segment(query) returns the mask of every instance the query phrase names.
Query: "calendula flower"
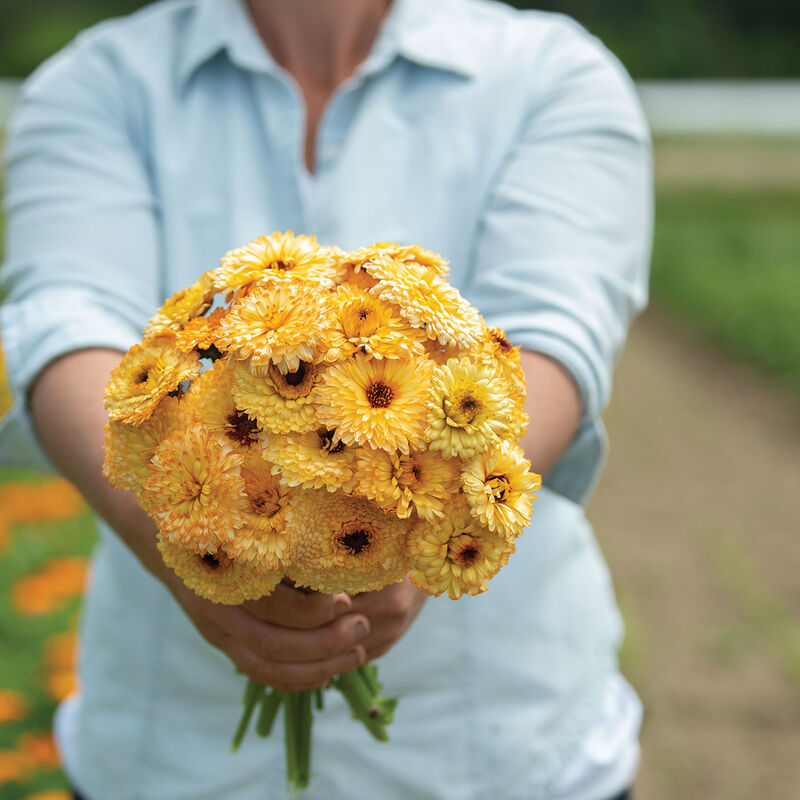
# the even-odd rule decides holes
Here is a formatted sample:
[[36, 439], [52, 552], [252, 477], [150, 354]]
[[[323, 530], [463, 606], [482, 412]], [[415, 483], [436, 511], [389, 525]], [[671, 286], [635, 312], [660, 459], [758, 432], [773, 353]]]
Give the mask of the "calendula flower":
[[501, 328], [490, 328], [484, 324], [481, 337], [476, 350], [475, 355], [480, 362], [488, 366], [497, 366], [500, 373], [515, 391], [515, 397], [524, 399], [526, 392], [526, 385], [524, 373], [522, 369], [520, 347], [512, 345]]
[[161, 333], [178, 331], [191, 320], [205, 313], [211, 305], [215, 291], [214, 283], [209, 273], [204, 273], [194, 284], [173, 294], [162, 306], [160, 310], [150, 320], [143, 333], [143, 339], [151, 338]]
[[314, 236], [294, 235], [292, 231], [281, 233], [277, 231], [269, 236], [261, 236], [242, 247], [230, 251], [221, 259], [220, 266], [210, 274], [218, 291], [234, 290], [252, 281], [272, 277], [280, 281], [285, 278], [296, 278], [311, 282], [325, 288], [332, 287], [344, 274], [344, 255], [338, 248], [319, 245]]
[[233, 377], [231, 391], [234, 403], [256, 422], [259, 427], [274, 433], [302, 432], [312, 430], [319, 426], [315, 407], [316, 388], [320, 367], [310, 362], [300, 361], [294, 371], [283, 374], [275, 365], [257, 366], [248, 361], [232, 362], [231, 368]]
[[435, 363], [439, 365], [446, 364], [449, 359], [467, 356], [471, 357], [472, 349], [468, 349], [452, 346], [442, 345], [436, 340], [432, 340], [428, 339], [424, 345], [426, 355]]
[[[177, 347], [184, 352], [189, 352], [193, 350], [206, 351], [215, 344], [218, 333], [219, 326], [227, 311], [225, 307], [221, 306], [216, 308], [206, 316], [200, 316], [190, 320], [175, 334], [175, 342]], [[199, 353], [203, 358], [203, 352]]]
[[275, 434], [265, 440], [263, 454], [265, 459], [274, 463], [273, 472], [280, 476], [281, 482], [288, 486], [297, 486], [305, 489], [324, 488], [331, 492], [341, 489], [346, 492], [350, 491], [355, 472], [357, 448], [346, 446], [343, 441], [334, 441], [334, 431], [323, 427], [304, 433]]
[[166, 395], [176, 390], [183, 381], [191, 380], [199, 374], [201, 367], [196, 353], [183, 353], [174, 345], [174, 335], [161, 335], [134, 346], [126, 353], [121, 362], [111, 373], [104, 397], [105, 406], [111, 420], [140, 424], [148, 418]]
[[254, 365], [276, 364], [282, 371], [296, 372], [301, 361], [312, 361], [328, 324], [329, 295], [321, 293], [317, 287], [304, 281], [282, 284], [267, 282], [253, 286], [249, 292], [231, 307], [220, 323], [216, 345], [220, 350], [239, 360], [250, 358]]
[[432, 378], [433, 389], [428, 406], [428, 425], [426, 433], [431, 449], [440, 451], [447, 457], [469, 458], [496, 443], [503, 437], [508, 435], [511, 427], [514, 406], [508, 385], [493, 372], [464, 358], [449, 360], [445, 365], [437, 367]]
[[216, 361], [212, 369], [204, 371], [193, 383], [184, 400], [185, 407], [194, 422], [199, 424], [209, 431], [227, 440], [243, 450], [247, 450], [261, 437], [261, 427], [247, 412], [238, 407], [232, 394], [233, 372], [223, 361]]
[[410, 579], [419, 589], [437, 597], [446, 591], [451, 599], [457, 599], [464, 594], [476, 595], [488, 589], [487, 582], [505, 565], [514, 548], [513, 540], [483, 526], [471, 515], [469, 505], [459, 494], [448, 507], [448, 512], [443, 518], [432, 522], [420, 519], [409, 531], [407, 546], [411, 563]]
[[393, 307], [361, 289], [344, 283], [331, 297], [332, 309], [332, 327], [326, 332], [321, 349], [325, 361], [332, 362], [342, 360], [358, 352], [369, 354], [376, 358], [407, 358], [413, 355], [422, 355], [425, 337], [422, 332], [411, 327], [406, 320], [397, 314]]
[[415, 509], [421, 518], [432, 519], [442, 516], [444, 505], [459, 489], [459, 468], [457, 460], [444, 458], [435, 451], [413, 452], [406, 456], [366, 447], [358, 452], [357, 492], [373, 500], [383, 509], [394, 513], [401, 518], [408, 518]]
[[159, 535], [158, 547], [164, 561], [183, 581], [187, 587], [200, 596], [218, 604], [235, 605], [270, 594], [283, 577], [282, 572], [264, 568], [259, 563], [232, 557], [225, 550], [218, 548], [213, 551], [199, 552], [188, 551], [179, 544]]
[[294, 560], [287, 570], [287, 575], [299, 586], [306, 586], [324, 593], [344, 591], [352, 593], [375, 590], [402, 580], [408, 569], [404, 546], [407, 523], [393, 515], [386, 514], [366, 499], [312, 489], [299, 495], [287, 515], [287, 526], [298, 542]]
[[420, 448], [424, 440], [426, 409], [430, 387], [430, 379], [433, 363], [424, 358], [413, 358], [406, 360], [387, 359], [377, 360], [357, 355], [352, 358], [335, 364], [328, 369], [320, 382], [317, 406], [318, 417], [322, 424], [336, 431], [335, 436], [348, 444], [369, 444], [374, 447], [391, 451], [398, 449], [406, 455], [412, 448]]
[[244, 524], [247, 501], [244, 491], [244, 482], [240, 472], [242, 456], [235, 452], [233, 444], [197, 424], [173, 434], [158, 445], [152, 459], [149, 478], [144, 483], [141, 505], [155, 521], [163, 537], [196, 553], [215, 552], [218, 547], [230, 543], [236, 531]]
[[233, 540], [227, 547], [229, 553], [240, 559], [258, 561], [264, 568], [282, 570], [284, 564], [291, 560], [295, 547], [295, 539], [286, 533], [285, 516], [294, 492], [282, 485], [278, 477], [272, 474], [273, 465], [262, 459], [260, 455], [251, 453], [245, 459], [241, 469], [247, 503], [245, 509], [245, 520], [243, 526], [238, 529]]
[[377, 259], [389, 259], [401, 264], [406, 263], [430, 270], [441, 277], [446, 277], [449, 271], [448, 262], [440, 254], [426, 249], [418, 245], [402, 245], [392, 242], [379, 242], [374, 245], [358, 249], [347, 254], [348, 262], [356, 269], [362, 266], [369, 267], [369, 263]]
[[380, 281], [370, 291], [383, 299], [396, 305], [400, 314], [406, 318], [412, 326], [423, 329], [428, 338], [437, 340], [440, 344], [468, 348], [477, 343], [481, 329], [480, 315], [460, 294], [455, 288], [429, 268], [422, 268], [407, 262], [399, 265], [388, 259], [377, 259], [370, 265], [370, 273]]
[[163, 440], [189, 423], [189, 418], [183, 401], [173, 397], [166, 397], [157, 406], [150, 417], [138, 426], [112, 421], [106, 427], [103, 475], [115, 488], [129, 491], [140, 499], [143, 484], [149, 476], [149, 466], [156, 447]]
[[512, 538], [520, 535], [530, 522], [532, 513], [532, 501], [536, 498], [535, 491], [541, 487], [541, 476], [530, 471], [530, 463], [519, 446], [509, 441], [503, 441], [469, 460], [463, 465], [462, 474], [463, 491], [474, 515], [491, 530]]

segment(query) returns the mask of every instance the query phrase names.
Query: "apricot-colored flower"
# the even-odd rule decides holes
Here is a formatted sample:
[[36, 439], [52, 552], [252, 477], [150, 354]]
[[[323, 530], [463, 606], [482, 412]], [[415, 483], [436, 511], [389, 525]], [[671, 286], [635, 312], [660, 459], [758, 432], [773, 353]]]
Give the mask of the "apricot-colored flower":
[[477, 344], [481, 330], [481, 320], [477, 310], [468, 303], [455, 288], [429, 268], [420, 268], [410, 263], [397, 264], [391, 261], [376, 260], [370, 267], [371, 274], [380, 280], [370, 292], [395, 305], [401, 315], [407, 319], [412, 326], [424, 329], [428, 338], [438, 340], [440, 344], [467, 348]]
[[234, 290], [252, 281], [273, 277], [279, 280], [290, 277], [312, 282], [329, 289], [343, 274], [343, 254], [338, 248], [320, 245], [314, 236], [294, 235], [292, 231], [281, 233], [277, 231], [269, 236], [261, 236], [242, 247], [230, 251], [221, 259], [220, 266], [210, 274], [218, 291]]
[[325, 373], [320, 385], [317, 406], [318, 416], [322, 424], [336, 431], [335, 437], [350, 445], [359, 444], [392, 451], [398, 449], [405, 454], [423, 444], [427, 402], [429, 397], [431, 372], [434, 365], [426, 357], [406, 360], [388, 359], [377, 360], [358, 355], [333, 365]]
[[408, 358], [415, 355], [419, 356], [423, 354], [424, 333], [412, 327], [391, 306], [363, 290], [348, 284], [342, 284], [332, 296], [332, 327], [326, 332], [321, 349], [324, 360], [330, 362], [342, 360], [358, 352], [368, 354], [376, 358]]
[[46, 732], [31, 732], [23, 735], [19, 741], [18, 748], [27, 758], [29, 764], [38, 769], [52, 769], [61, 765], [60, 757], [52, 733]]
[[331, 492], [341, 489], [346, 492], [351, 489], [355, 471], [358, 448], [345, 445], [343, 441], [334, 442], [334, 432], [325, 427], [302, 433], [276, 434], [266, 438], [263, 454], [267, 460], [274, 463], [273, 472], [279, 476], [282, 483], [288, 486], [298, 486], [306, 489], [325, 488]]
[[248, 600], [254, 600], [271, 593], [282, 577], [282, 572], [263, 568], [258, 562], [231, 557], [223, 548], [218, 548], [213, 552], [189, 552], [179, 544], [159, 536], [158, 547], [165, 564], [181, 578], [187, 587], [200, 596], [213, 602], [228, 605], [238, 605]]
[[509, 387], [497, 374], [466, 358], [449, 360], [445, 365], [436, 368], [432, 381], [433, 390], [429, 401], [426, 436], [430, 442], [430, 449], [439, 450], [447, 457], [469, 458], [509, 435], [513, 422], [514, 403], [509, 396]]
[[155, 521], [163, 537], [194, 552], [214, 552], [218, 546], [230, 543], [236, 530], [242, 526], [247, 502], [240, 470], [243, 457], [235, 452], [232, 444], [197, 424], [167, 437], [155, 450], [150, 469], [152, 474], [144, 484], [141, 505]]
[[518, 445], [512, 442], [504, 441], [475, 456], [463, 465], [462, 480], [464, 492], [474, 514], [491, 530], [512, 538], [520, 535], [530, 522], [532, 513], [532, 503], [536, 496], [534, 492], [541, 487], [541, 476], [529, 471], [531, 465]]
[[447, 515], [435, 521], [420, 520], [409, 530], [408, 543], [409, 557], [412, 565], [409, 577], [416, 586], [426, 593], [437, 596], [446, 591], [451, 599], [457, 599], [463, 594], [479, 594], [488, 588], [487, 582], [505, 565], [514, 548], [513, 541], [484, 527], [471, 515], [469, 506], [462, 496], [457, 496], [449, 506]]
[[173, 335], [161, 335], [134, 346], [125, 354], [119, 366], [112, 370], [109, 382], [105, 390], [105, 406], [111, 420], [140, 424], [150, 416], [164, 397], [178, 388], [181, 382], [192, 379], [199, 374], [201, 367], [196, 353], [183, 353], [175, 345]]
[[214, 285], [209, 273], [204, 273], [196, 282], [187, 288], [180, 290], [167, 299], [158, 312], [149, 321], [143, 333], [143, 339], [148, 339], [162, 333], [178, 331], [191, 320], [205, 313], [210, 306], [215, 292]]
[[295, 539], [287, 533], [285, 519], [294, 491], [282, 485], [279, 479], [272, 471], [272, 464], [264, 460], [254, 452], [245, 458], [241, 472], [244, 482], [247, 501], [244, 524], [237, 532], [227, 549], [231, 556], [248, 561], [258, 561], [263, 568], [281, 570], [292, 558], [295, 547]]
[[210, 349], [215, 343], [218, 333], [220, 324], [227, 312], [227, 307], [219, 306], [206, 316], [199, 316], [188, 321], [175, 335], [176, 346], [183, 352], [189, 352], [196, 349], [200, 356], [204, 358], [204, 352]]
[[149, 476], [149, 466], [154, 452], [159, 443], [173, 433], [185, 427], [189, 420], [184, 401], [171, 397], [165, 397], [155, 409], [150, 417], [139, 425], [131, 425], [123, 422], [111, 421], [106, 427], [103, 473], [106, 478], [115, 488], [132, 492], [137, 498], [141, 497], [142, 485]]
[[376, 502], [383, 509], [394, 513], [401, 518], [408, 518], [414, 509], [423, 518], [432, 519], [443, 516], [444, 505], [459, 489], [459, 469], [457, 460], [444, 458], [435, 451], [413, 452], [406, 456], [366, 447], [358, 452], [357, 491]]
[[293, 372], [283, 373], [274, 365], [256, 366], [247, 361], [238, 361], [231, 364], [233, 379], [231, 390], [234, 403], [262, 429], [276, 433], [301, 432], [312, 430], [318, 426], [316, 409], [314, 403], [317, 392], [316, 386], [320, 372], [319, 367], [311, 362], [300, 361]]
[[217, 348], [239, 360], [250, 358], [254, 365], [276, 364], [283, 372], [295, 372], [301, 361], [313, 361], [328, 324], [329, 294], [321, 292], [317, 286], [302, 280], [290, 283], [265, 282], [256, 285], [243, 297], [231, 307], [219, 326], [219, 333], [216, 343]]
[[237, 407], [232, 392], [234, 372], [224, 361], [219, 360], [214, 363], [213, 368], [205, 371], [193, 382], [185, 398], [186, 409], [192, 420], [214, 434], [234, 445], [236, 449], [245, 452], [261, 438], [261, 429], [256, 420], [242, 408]]
[[407, 522], [384, 512], [366, 499], [318, 490], [299, 492], [287, 515], [287, 528], [297, 539], [297, 552], [286, 574], [299, 586], [306, 586], [323, 593], [372, 591], [402, 580], [408, 568], [404, 545]]
[[526, 395], [526, 385], [524, 373], [522, 369], [520, 347], [512, 345], [501, 328], [490, 328], [484, 324], [480, 341], [476, 349], [475, 355], [480, 362], [489, 367], [497, 367], [501, 375], [511, 386], [515, 391], [515, 397], [521, 401]]

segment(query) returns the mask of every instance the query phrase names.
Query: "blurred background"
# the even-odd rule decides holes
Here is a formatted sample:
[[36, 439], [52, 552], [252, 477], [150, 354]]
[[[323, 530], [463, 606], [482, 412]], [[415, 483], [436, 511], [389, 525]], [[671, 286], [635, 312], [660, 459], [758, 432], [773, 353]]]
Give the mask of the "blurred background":
[[[794, 0], [552, 0], [514, 5], [567, 12], [604, 40], [634, 76], [653, 129], [656, 161], [657, 208], [651, 306], [636, 323], [618, 368], [613, 401], [606, 415], [613, 451], [589, 511], [613, 574], [628, 630], [621, 666], [644, 699], [643, 766], [637, 786], [638, 800], [741, 800], [800, 797], [800, 261], [800, 8]], [[0, 800], [64, 800], [63, 782], [49, 730], [54, 703], [74, 689], [74, 629], [93, 536], [89, 514], [68, 483], [0, 469]], [[0, 137], [20, 80], [88, 24], [145, 5], [131, 0], [0, 0]], [[0, 379], [0, 414], [9, 404]]]

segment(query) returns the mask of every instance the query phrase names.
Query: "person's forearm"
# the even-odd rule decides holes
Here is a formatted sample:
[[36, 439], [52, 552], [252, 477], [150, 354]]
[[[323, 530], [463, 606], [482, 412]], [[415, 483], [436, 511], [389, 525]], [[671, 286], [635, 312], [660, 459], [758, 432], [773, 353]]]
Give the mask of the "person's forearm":
[[522, 351], [522, 364], [527, 383], [527, 393], [524, 410], [530, 415], [530, 424], [522, 445], [534, 471], [544, 475], [554, 466], [573, 438], [580, 422], [581, 410], [578, 389], [571, 377], [559, 364], [544, 355], [528, 351]]
[[112, 369], [119, 364], [122, 352], [104, 349], [87, 349], [68, 354], [50, 363], [37, 378], [30, 393], [29, 401], [34, 425], [43, 446], [57, 467], [78, 489], [97, 513], [104, 518], [129, 546], [147, 569], [162, 580], [173, 580], [174, 576], [165, 566], [156, 546], [156, 530], [152, 521], [130, 493], [113, 489], [102, 474], [103, 452], [107, 415], [103, 406], [103, 391]]

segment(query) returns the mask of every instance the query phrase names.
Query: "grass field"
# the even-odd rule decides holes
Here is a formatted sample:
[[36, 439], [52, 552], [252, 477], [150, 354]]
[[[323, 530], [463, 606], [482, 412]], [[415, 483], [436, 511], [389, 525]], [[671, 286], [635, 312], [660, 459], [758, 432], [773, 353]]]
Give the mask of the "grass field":
[[[653, 264], [653, 302], [713, 340], [730, 353], [759, 365], [766, 372], [800, 392], [800, 274], [797, 263], [800, 252], [800, 182], [791, 176], [800, 174], [800, 162], [794, 142], [659, 142], [657, 164], [659, 173], [658, 216]], [[90, 518], [78, 497], [66, 483], [0, 469], [0, 636], [4, 654], [0, 666], [0, 799], [5, 800], [62, 800], [64, 783], [48, 731], [55, 703], [73, 689], [73, 638], [86, 564], [93, 540]], [[632, 672], [647, 671], [650, 655], [635, 631], [642, 621], [634, 619], [624, 657]], [[741, 639], [731, 635], [713, 643], [727, 657], [736, 658]], [[771, 606], [762, 604], [757, 613], [770, 617]], [[0, 379], [0, 411], [7, 402]], [[796, 672], [798, 658], [792, 649], [790, 664]]]

